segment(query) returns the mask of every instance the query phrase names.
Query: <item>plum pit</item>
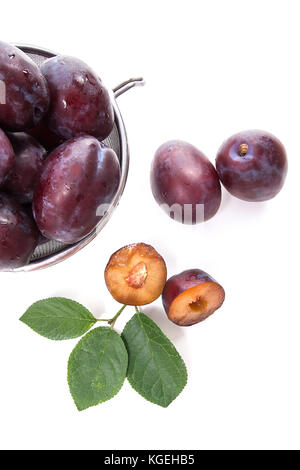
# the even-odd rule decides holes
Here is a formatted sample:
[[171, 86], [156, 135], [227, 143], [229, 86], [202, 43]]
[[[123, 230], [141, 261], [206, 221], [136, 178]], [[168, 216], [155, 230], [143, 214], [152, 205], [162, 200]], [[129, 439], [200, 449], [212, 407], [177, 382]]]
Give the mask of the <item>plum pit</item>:
[[147, 268], [146, 264], [143, 262], [139, 262], [137, 265], [132, 268], [126, 280], [129, 286], [133, 288], [141, 288], [143, 285], [148, 275]]

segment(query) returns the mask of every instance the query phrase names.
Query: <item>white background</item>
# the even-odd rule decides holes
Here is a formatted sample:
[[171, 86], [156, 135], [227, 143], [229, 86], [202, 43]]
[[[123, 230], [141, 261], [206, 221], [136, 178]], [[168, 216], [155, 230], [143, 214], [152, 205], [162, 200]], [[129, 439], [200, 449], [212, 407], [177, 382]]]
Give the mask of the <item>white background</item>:
[[[300, 384], [299, 363], [300, 353], [299, 262], [300, 84], [299, 54], [300, 34], [298, 1], [255, 0], [159, 1], [52, 1], [48, 4], [27, 0], [1, 5], [1, 40], [31, 43], [81, 58], [94, 68], [110, 88], [132, 76], [144, 76], [146, 87], [133, 89], [118, 100], [127, 128], [131, 153], [130, 175], [121, 203], [109, 223], [93, 243], [69, 260], [47, 270], [26, 274], [1, 274], [0, 371], [0, 446], [4, 449], [183, 449], [300, 448]], [[185, 359], [189, 373], [188, 385], [172, 405], [164, 409], [145, 401], [126, 382], [120, 393], [111, 401], [78, 413], [67, 390], [66, 369], [68, 357], [77, 340], [54, 342], [38, 336], [17, 320], [32, 302], [50, 296], [66, 296], [82, 302], [97, 316], [113, 315], [118, 307], [105, 288], [103, 272], [110, 255], [124, 244], [141, 241], [152, 244], [166, 259], [169, 276], [194, 266], [206, 270], [224, 286], [226, 293], [225, 305], [204, 323], [188, 328], [179, 328], [168, 321], [159, 300], [143, 310], [165, 330]], [[252, 128], [271, 131], [285, 144], [289, 159], [289, 172], [284, 189], [275, 199], [265, 203], [247, 203], [231, 197], [224, 190], [221, 210], [212, 220], [201, 226], [183, 226], [169, 219], [154, 202], [149, 185], [149, 168], [155, 149], [169, 138], [186, 140], [198, 147], [213, 161], [221, 142], [235, 132]], [[133, 312], [128, 308], [116, 325], [119, 332]]]

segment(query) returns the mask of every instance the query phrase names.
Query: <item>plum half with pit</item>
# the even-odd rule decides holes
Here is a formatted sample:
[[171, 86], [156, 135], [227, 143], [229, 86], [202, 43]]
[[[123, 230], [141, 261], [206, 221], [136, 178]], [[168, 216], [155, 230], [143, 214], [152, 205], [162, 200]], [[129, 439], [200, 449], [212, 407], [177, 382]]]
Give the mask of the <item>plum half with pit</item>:
[[26, 204], [32, 202], [34, 188], [42, 168], [45, 159], [47, 155], [46, 150], [31, 136], [25, 133], [8, 133], [9, 138], [15, 153], [14, 163], [10, 172], [8, 175], [3, 187], [4, 191], [14, 196], [17, 201], [22, 204]]
[[222, 304], [225, 297], [225, 293], [223, 287], [212, 278], [209, 274], [199, 269], [189, 269], [171, 277], [167, 281], [162, 294], [163, 305], [169, 319], [176, 324], [180, 326], [191, 326], [204, 320], [215, 312]]
[[8, 138], [2, 130], [0, 128], [0, 185], [2, 185], [6, 178], [9, 172], [12, 168], [14, 163], [14, 151], [12, 146]]
[[109, 135], [113, 127], [114, 119], [114, 113], [108, 92], [98, 77], [89, 66], [80, 60], [72, 57], [60, 55], [49, 59], [42, 64], [41, 69], [49, 85], [51, 101], [49, 112], [47, 115], [47, 125], [52, 132], [65, 139], [68, 139], [83, 133], [91, 135], [103, 140]]
[[5, 194], [0, 193], [0, 270], [4, 270], [16, 268], [26, 265], [29, 261], [33, 252], [37, 245], [39, 237], [39, 232], [33, 219], [26, 210], [13, 199]]
[[282, 188], [286, 177], [288, 165], [285, 149], [283, 145], [276, 137], [269, 133], [257, 130], [251, 130], [235, 134], [225, 141], [219, 150], [216, 159], [216, 166], [220, 179], [227, 190], [233, 195], [243, 200], [253, 202], [266, 201], [276, 196]]
[[7, 131], [22, 131], [27, 130], [37, 125], [46, 113], [49, 106], [49, 90], [46, 81], [37, 65], [22, 51], [18, 48], [6, 43], [0, 41], [0, 124], [3, 129]]
[[219, 208], [221, 201], [221, 188], [218, 176], [213, 165], [203, 153], [189, 143], [175, 140], [167, 142], [158, 148], [152, 164], [151, 175], [151, 186], [154, 197], [157, 202], [168, 214], [172, 218], [180, 222], [187, 224], [193, 224], [209, 220], [215, 215]]
[[166, 265], [161, 255], [150, 245], [143, 243], [129, 244], [120, 249], [112, 255], [105, 269], [105, 281], [108, 289], [113, 297], [119, 302], [123, 304], [136, 306], [148, 304], [152, 302], [160, 296], [165, 285], [167, 273]]
[[91, 232], [104, 215], [112, 201], [118, 189], [120, 180], [120, 166], [118, 158], [115, 152], [91, 136], [84, 135], [68, 140], [50, 153], [45, 162], [35, 188], [33, 200], [33, 211], [36, 222], [41, 233], [47, 238], [70, 244], [79, 241]]

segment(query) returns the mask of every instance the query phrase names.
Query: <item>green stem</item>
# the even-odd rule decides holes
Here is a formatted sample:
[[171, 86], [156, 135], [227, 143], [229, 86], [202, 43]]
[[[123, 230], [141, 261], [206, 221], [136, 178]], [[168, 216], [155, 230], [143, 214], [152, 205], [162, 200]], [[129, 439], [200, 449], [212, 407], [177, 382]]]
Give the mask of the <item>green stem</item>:
[[111, 325], [111, 328], [113, 328], [117, 319], [123, 311], [127, 305], [123, 305], [122, 307], [110, 321], [107, 322]]
[[104, 319], [100, 318], [102, 319], [96, 319], [97, 322], [109, 322], [113, 319]]
[[111, 325], [111, 327], [112, 329], [117, 319], [121, 314], [123, 310], [124, 310], [127, 305], [123, 305], [122, 307], [116, 314], [113, 318], [109, 319], [97, 319], [98, 322], [106, 322]]
[[136, 305], [135, 307], [136, 313], [139, 314], [140, 312], [137, 307]]

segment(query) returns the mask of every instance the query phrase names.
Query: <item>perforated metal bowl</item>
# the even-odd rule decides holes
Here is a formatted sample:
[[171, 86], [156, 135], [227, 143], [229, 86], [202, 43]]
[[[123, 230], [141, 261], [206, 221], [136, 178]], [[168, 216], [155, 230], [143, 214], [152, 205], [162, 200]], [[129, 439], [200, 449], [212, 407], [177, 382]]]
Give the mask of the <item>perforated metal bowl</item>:
[[[115, 121], [113, 129], [108, 138], [102, 141], [114, 150], [119, 158], [121, 170], [121, 177], [118, 190], [109, 208], [93, 231], [80, 241], [71, 245], [67, 245], [56, 241], [52, 241], [41, 242], [36, 248], [28, 265], [10, 270], [14, 272], [31, 271], [42, 269], [48, 267], [64, 260], [75, 254], [93, 240], [100, 231], [101, 231], [108, 221], [117, 205], [124, 190], [126, 183], [129, 165], [129, 152], [126, 131], [122, 117], [116, 102], [116, 98], [134, 86], [145, 83], [141, 77], [136, 79], [130, 79], [122, 83], [113, 89], [110, 93], [111, 101], [114, 109]], [[28, 45], [16, 44], [16, 46], [29, 55], [36, 64], [40, 65], [47, 59], [58, 54], [51, 51]]]

